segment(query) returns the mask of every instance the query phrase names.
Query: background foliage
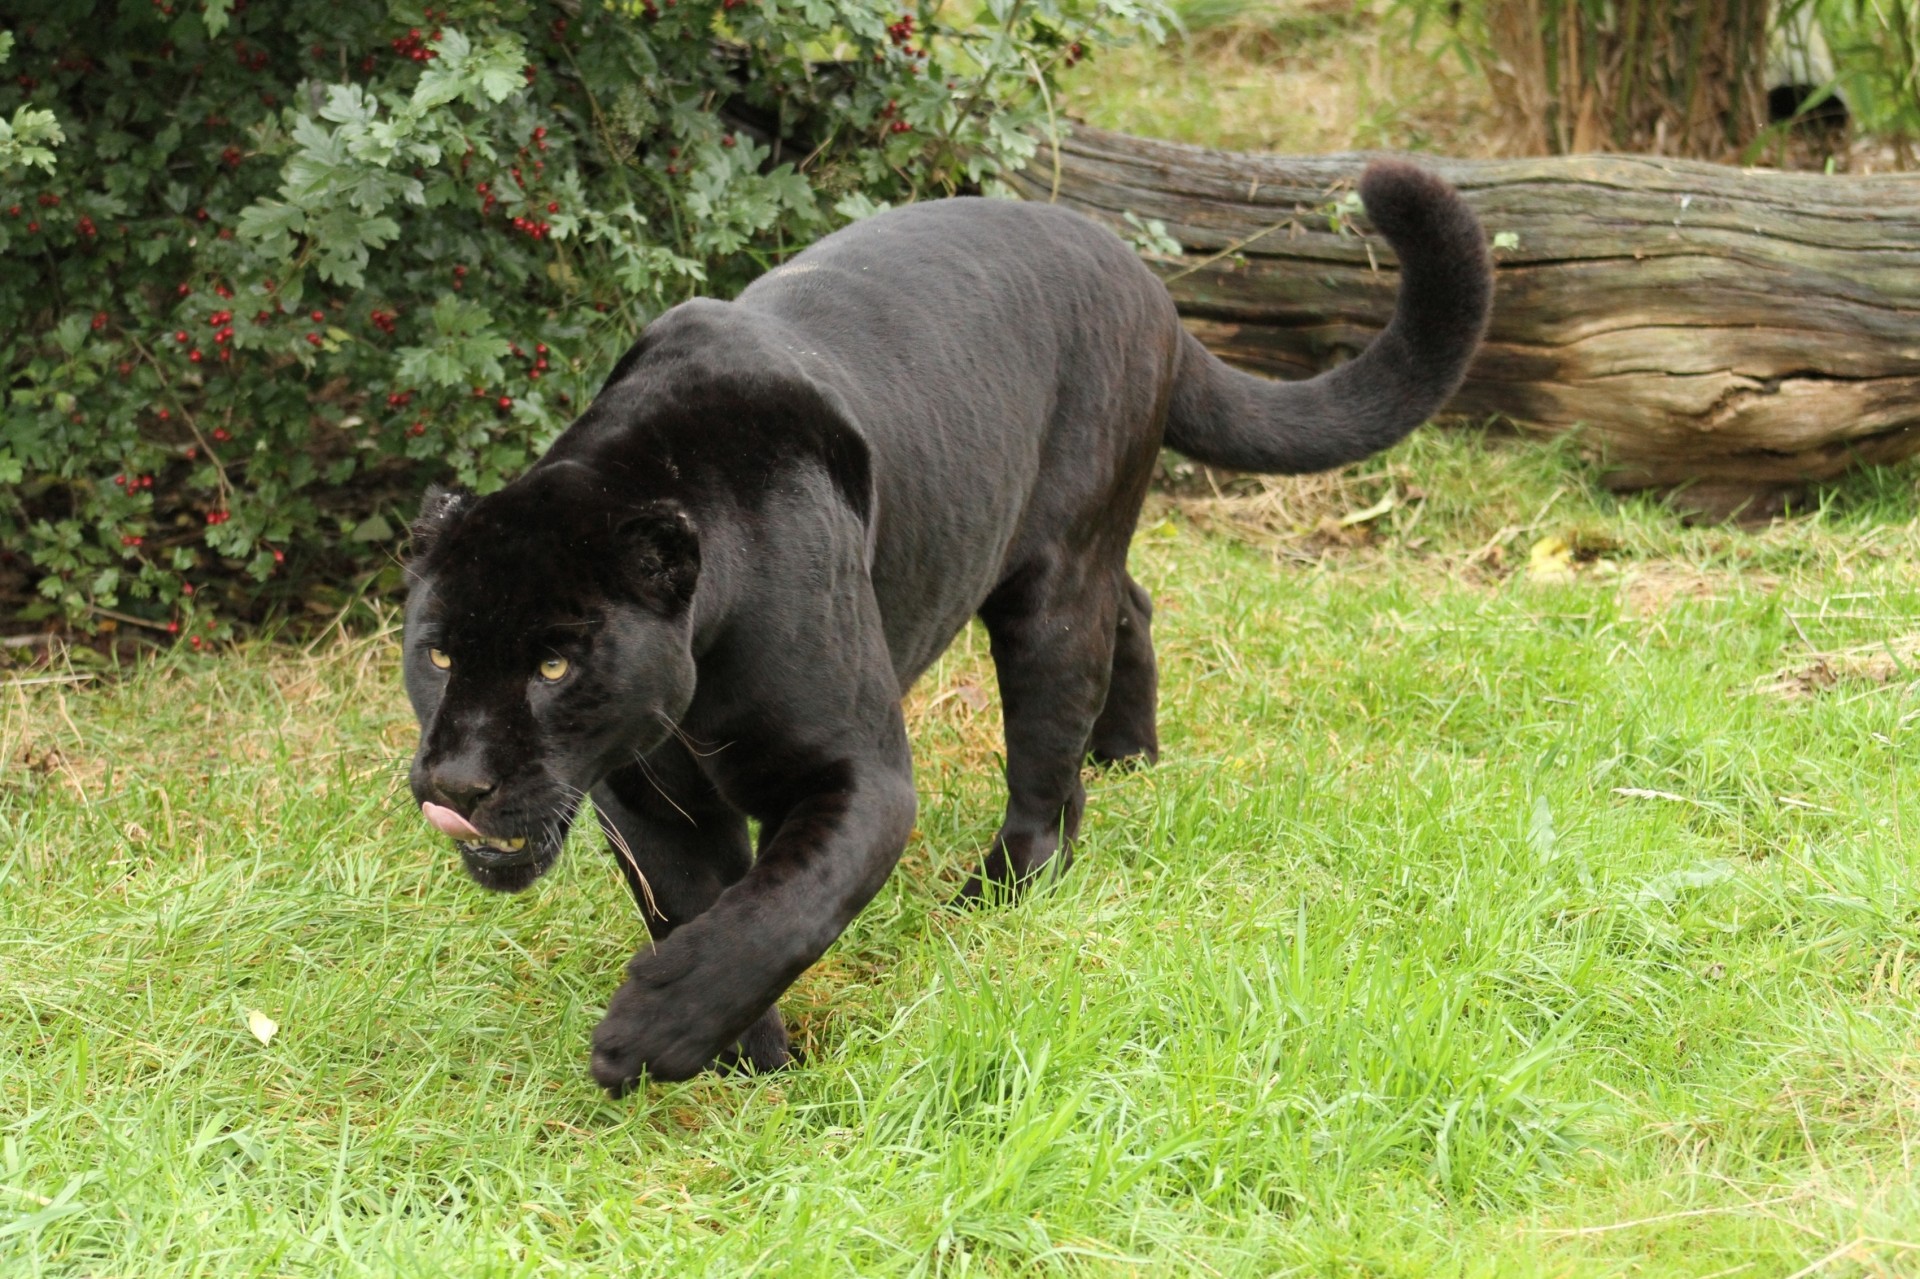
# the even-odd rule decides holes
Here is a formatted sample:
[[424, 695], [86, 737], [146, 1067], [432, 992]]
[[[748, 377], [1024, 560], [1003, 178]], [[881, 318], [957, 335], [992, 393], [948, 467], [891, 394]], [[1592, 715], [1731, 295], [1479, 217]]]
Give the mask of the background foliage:
[[559, 431], [650, 316], [694, 292], [727, 294], [788, 252], [888, 202], [976, 188], [1032, 151], [1027, 130], [1051, 114], [1051, 77], [1130, 26], [1156, 27], [1153, 0], [989, 0], [978, 10], [866, 0], [642, 0], [626, 3], [447, 0], [447, 4], [151, 0], [102, 8], [79, 0], [27, 0], [0, 52], [0, 576], [38, 591], [30, 614], [120, 620], [210, 635], [235, 611], [294, 602], [382, 568], [420, 485], [450, 475], [485, 490], [516, 472]]
[[[1494, 103], [1498, 149], [1511, 155], [1622, 151], [1752, 163], [1782, 131], [1769, 121], [1768, 87], [1791, 82], [1817, 91], [1803, 109], [1815, 109], [1828, 94], [1839, 93], [1859, 130], [1888, 140], [1903, 167], [1912, 163], [1911, 141], [1920, 131], [1920, 0], [1478, 0], [1392, 0], [1392, 6], [1413, 19], [1416, 35], [1426, 25], [1446, 30], [1449, 49], [1486, 82]], [[1820, 140], [1827, 155], [1842, 159], [1845, 138], [1837, 135]]]

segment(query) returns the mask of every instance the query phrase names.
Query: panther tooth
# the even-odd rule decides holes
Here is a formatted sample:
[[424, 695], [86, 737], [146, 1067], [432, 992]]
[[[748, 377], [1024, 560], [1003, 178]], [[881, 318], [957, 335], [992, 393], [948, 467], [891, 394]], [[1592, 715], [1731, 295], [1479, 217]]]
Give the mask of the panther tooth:
[[468, 842], [464, 845], [471, 849], [488, 848], [498, 851], [511, 853], [521, 851], [526, 847], [527, 841], [525, 837], [491, 837]]

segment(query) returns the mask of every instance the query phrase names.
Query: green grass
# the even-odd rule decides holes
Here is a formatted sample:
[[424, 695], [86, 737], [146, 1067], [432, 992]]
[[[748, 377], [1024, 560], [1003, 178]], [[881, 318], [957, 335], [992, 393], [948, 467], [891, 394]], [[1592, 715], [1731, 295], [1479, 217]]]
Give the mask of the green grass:
[[[1920, 1270], [1920, 1191], [1911, 1172], [1920, 1102], [1920, 815], [1911, 805], [1915, 672], [1870, 664], [1866, 647], [1918, 631], [1920, 505], [1911, 468], [1856, 478], [1809, 516], [1759, 531], [1684, 528], [1652, 503], [1609, 499], [1565, 451], [1430, 431], [1351, 478], [1291, 489], [1247, 538], [1211, 532], [1250, 504], [1158, 504], [1136, 542], [1136, 571], [1158, 597], [1166, 759], [1158, 770], [1097, 781], [1078, 865], [1057, 887], [1009, 910], [958, 916], [935, 908], [997, 822], [996, 725], [981, 641], [968, 635], [911, 699], [924, 815], [900, 875], [786, 1002], [809, 1064], [769, 1080], [703, 1079], [608, 1103], [585, 1077], [586, 1038], [641, 928], [607, 855], [582, 839], [550, 878], [521, 898], [483, 895], [410, 809], [399, 776], [411, 735], [389, 635], [162, 659], [118, 679], [0, 689], [0, 1275], [607, 1275], [1887, 1275]], [[1555, 533], [1579, 547], [1570, 582], [1529, 576], [1528, 548]], [[1833, 681], [1797, 698], [1759, 690], [1820, 652]], [[1367, 526], [1336, 523], [1391, 488], [1399, 504]], [[264, 1047], [246, 1028], [249, 1009], [280, 1024]]]

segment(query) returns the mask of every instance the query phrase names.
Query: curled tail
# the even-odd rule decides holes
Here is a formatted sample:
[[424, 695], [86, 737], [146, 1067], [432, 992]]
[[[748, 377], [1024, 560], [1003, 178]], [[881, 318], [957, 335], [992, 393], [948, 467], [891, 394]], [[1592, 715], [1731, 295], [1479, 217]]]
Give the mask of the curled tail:
[[1302, 382], [1273, 382], [1231, 369], [1185, 333], [1169, 408], [1165, 443], [1197, 461], [1238, 470], [1294, 474], [1325, 470], [1364, 458], [1399, 441], [1444, 404], [1458, 388], [1485, 329], [1491, 305], [1492, 272], [1482, 227], [1449, 184], [1403, 161], [1376, 161], [1367, 168], [1358, 188], [1370, 217], [1398, 254], [1402, 281], [1389, 325], [1352, 361]]

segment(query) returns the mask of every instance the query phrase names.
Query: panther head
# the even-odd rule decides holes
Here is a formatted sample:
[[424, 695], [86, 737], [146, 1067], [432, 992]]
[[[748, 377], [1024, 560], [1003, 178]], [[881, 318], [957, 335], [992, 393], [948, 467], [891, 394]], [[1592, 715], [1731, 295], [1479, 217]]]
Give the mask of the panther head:
[[427, 821], [456, 841], [471, 876], [484, 887], [508, 892], [525, 889], [554, 864], [583, 796], [607, 774], [658, 746], [691, 703], [695, 684], [691, 604], [700, 569], [699, 541], [685, 511], [672, 501], [619, 499], [594, 469], [575, 461], [545, 463], [498, 492], [480, 498], [463, 490], [433, 489], [414, 528], [403, 660], [406, 689], [422, 729], [409, 783]]

